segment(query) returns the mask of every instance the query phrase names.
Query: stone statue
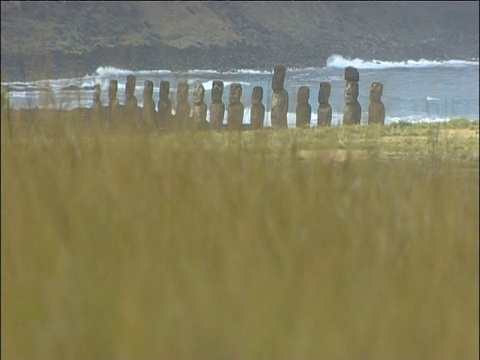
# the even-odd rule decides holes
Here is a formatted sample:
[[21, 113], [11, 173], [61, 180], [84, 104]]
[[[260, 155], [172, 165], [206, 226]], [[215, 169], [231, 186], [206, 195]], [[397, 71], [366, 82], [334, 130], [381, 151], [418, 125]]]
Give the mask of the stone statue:
[[359, 74], [357, 69], [353, 67], [345, 67], [345, 78], [346, 82], [345, 95], [345, 105], [343, 119], [343, 125], [349, 125], [360, 124], [361, 118], [361, 107], [357, 99], [359, 93], [358, 88]]
[[212, 89], [211, 96], [212, 102], [210, 106], [210, 128], [216, 130], [220, 130], [223, 128], [223, 124], [225, 111], [225, 105], [222, 100], [223, 93], [224, 87], [224, 83], [221, 81], [212, 81]]
[[109, 101], [108, 110], [109, 120], [112, 121], [116, 120], [118, 118], [119, 104], [119, 100], [117, 99], [118, 81], [116, 80], [111, 80], [109, 84], [108, 93]]
[[231, 85], [230, 90], [228, 110], [228, 117], [227, 121], [229, 130], [235, 130], [239, 131], [242, 130], [243, 119], [244, 113], [244, 106], [241, 101], [242, 89], [241, 84], [235, 83]]
[[374, 82], [371, 84], [370, 97], [370, 102], [368, 112], [368, 124], [375, 124], [384, 125], [385, 119], [385, 109], [384, 105], [381, 100], [381, 97], [383, 93], [383, 84], [379, 82]]
[[155, 103], [153, 99], [153, 91], [154, 86], [152, 81], [147, 80], [144, 84], [143, 98], [142, 121], [143, 124], [149, 126], [147, 127], [151, 127], [155, 124], [156, 114], [155, 107]]
[[177, 104], [174, 124], [173, 128], [183, 130], [191, 129], [191, 123], [190, 114], [191, 108], [188, 102], [188, 98], [189, 86], [187, 82], [179, 82], [177, 90]]
[[330, 126], [332, 118], [332, 109], [329, 103], [329, 99], [330, 95], [331, 87], [330, 83], [326, 82], [321, 82], [318, 97], [319, 106], [317, 114], [317, 126]]
[[172, 115], [172, 105], [171, 101], [169, 97], [170, 85], [168, 81], [161, 81], [160, 84], [159, 94], [158, 109], [158, 120], [157, 124], [159, 128], [167, 129], [171, 127]]
[[199, 130], [205, 130], [209, 128], [209, 124], [206, 119], [207, 113], [207, 107], [204, 101], [205, 91], [203, 84], [195, 84], [193, 95], [193, 103], [194, 101], [192, 120], [194, 129]]
[[125, 101], [124, 108], [126, 116], [128, 121], [133, 118], [136, 119], [137, 112], [138, 106], [138, 101], [135, 95], [136, 77], [133, 75], [128, 75], [125, 87]]
[[103, 105], [101, 101], [100, 94], [101, 96], [101, 86], [97, 83], [94, 87], [93, 99], [92, 114], [94, 118], [99, 119], [102, 115], [103, 109]]
[[297, 128], [306, 126], [310, 127], [311, 117], [311, 105], [307, 102], [309, 101], [310, 91], [307, 86], [301, 86], [298, 91], [297, 96], [296, 119], [296, 126]]
[[271, 123], [273, 128], [287, 128], [288, 126], [287, 120], [288, 104], [289, 100], [288, 96], [288, 92], [284, 88], [284, 81], [286, 72], [286, 68], [283, 66], [277, 66], [274, 68], [274, 72], [272, 80], [272, 88], [273, 92], [272, 96], [271, 113]]
[[255, 86], [253, 89], [251, 104], [250, 129], [255, 130], [264, 128], [265, 108], [262, 102], [263, 98], [263, 88], [259, 86]]

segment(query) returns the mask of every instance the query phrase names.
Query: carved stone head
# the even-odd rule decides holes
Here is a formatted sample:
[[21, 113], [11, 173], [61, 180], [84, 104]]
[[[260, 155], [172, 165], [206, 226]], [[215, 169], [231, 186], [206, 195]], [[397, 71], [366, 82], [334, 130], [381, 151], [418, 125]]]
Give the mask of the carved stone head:
[[383, 84], [379, 82], [373, 82], [371, 85], [370, 96], [370, 100], [373, 101], [380, 101], [383, 94]]
[[297, 100], [298, 104], [307, 104], [309, 99], [310, 92], [309, 87], [305, 86], [301, 86], [298, 91], [297, 96]]
[[357, 101], [358, 93], [359, 95], [358, 88], [358, 82], [348, 81], [346, 82], [345, 95], [345, 104], [354, 103]]
[[178, 83], [177, 94], [177, 101], [178, 103], [182, 103], [187, 102], [188, 98], [189, 86], [187, 82], [180, 82], [182, 83]]
[[359, 82], [359, 73], [357, 69], [355, 67], [349, 66], [350, 67], [346, 67], [344, 71], [344, 79], [347, 81]]
[[126, 98], [130, 98], [134, 97], [136, 82], [136, 77], [133, 75], [128, 75], [125, 87], [125, 96]]
[[320, 88], [318, 96], [318, 102], [321, 104], [328, 104], [328, 101], [330, 96], [331, 88], [331, 84], [327, 82], [321, 82], [320, 84]]
[[108, 95], [109, 99], [115, 99], [117, 96], [118, 85], [118, 81], [116, 80], [110, 80], [108, 91]]
[[100, 102], [101, 88], [99, 84], [97, 84], [94, 86], [94, 90], [93, 97], [94, 102]]
[[144, 90], [143, 95], [144, 99], [152, 99], [153, 95], [153, 82], [148, 80], [144, 82]]
[[224, 85], [223, 81], [213, 81], [212, 84], [212, 93], [211, 91], [212, 102], [221, 102], [222, 100]]
[[283, 66], [275, 66], [272, 81], [272, 87], [273, 91], [279, 91], [283, 89], [284, 87], [284, 81], [286, 73], [286, 68]]
[[205, 92], [204, 86], [201, 84], [195, 84], [194, 89], [193, 96], [193, 100], [194, 104], [200, 104], [204, 102], [204, 98]]
[[263, 99], [263, 88], [259, 86], [255, 86], [253, 89], [252, 97], [251, 102], [253, 104], [261, 104]]
[[159, 98], [163, 100], [168, 100], [169, 96], [170, 86], [169, 81], [161, 81], [160, 84], [159, 94]]
[[241, 84], [237, 83], [233, 83], [230, 88], [229, 101], [231, 104], [240, 103], [241, 99], [242, 92], [242, 88]]

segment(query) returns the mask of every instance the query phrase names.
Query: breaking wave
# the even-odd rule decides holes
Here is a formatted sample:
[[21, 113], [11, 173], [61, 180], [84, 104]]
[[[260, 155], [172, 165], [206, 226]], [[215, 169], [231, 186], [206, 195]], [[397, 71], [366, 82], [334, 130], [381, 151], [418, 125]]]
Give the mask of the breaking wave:
[[473, 61], [457, 60], [439, 61], [427, 60], [423, 59], [417, 60], [409, 60], [397, 62], [374, 60], [365, 60], [357, 58], [354, 59], [346, 58], [340, 55], [334, 54], [327, 59], [327, 68], [344, 68], [348, 66], [352, 66], [358, 69], [375, 69], [398, 68], [414, 68], [437, 67], [454, 67], [479, 66], [479, 61]]
[[239, 74], [244, 75], [252, 74], [253, 75], [267, 75], [272, 74], [272, 71], [263, 70], [245, 69], [236, 69], [225, 71], [221, 71], [209, 69], [195, 69], [183, 71], [181, 70], [175, 71], [163, 69], [155, 70], [133, 70], [118, 68], [110, 66], [100, 67], [95, 71], [95, 75], [101, 77], [122, 76], [126, 76], [130, 74], [143, 75], [178, 74], [188, 74], [193, 75], [208, 74], [231, 75]]
[[114, 76], [126, 76], [132, 74], [143, 75], [152, 74], [170, 74], [173, 72], [169, 70], [141, 70], [135, 71], [127, 69], [124, 69], [108, 66], [105, 67], [99, 67], [95, 72], [96, 75], [101, 77]]

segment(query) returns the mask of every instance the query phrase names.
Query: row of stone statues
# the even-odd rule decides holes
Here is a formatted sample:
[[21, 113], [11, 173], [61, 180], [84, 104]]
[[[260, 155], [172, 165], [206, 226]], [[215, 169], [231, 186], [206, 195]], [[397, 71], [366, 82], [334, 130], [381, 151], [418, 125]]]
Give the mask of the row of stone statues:
[[[149, 124], [155, 124], [161, 128], [179, 130], [193, 129], [202, 130], [208, 129], [221, 130], [224, 126], [225, 105], [222, 100], [224, 85], [223, 81], [213, 81], [212, 86], [210, 112], [210, 122], [207, 121], [207, 106], [204, 101], [205, 90], [202, 84], [195, 84], [193, 94], [193, 110], [188, 101], [189, 84], [185, 82], [179, 82], [177, 92], [177, 105], [173, 116], [172, 111], [172, 103], [169, 96], [170, 82], [161, 80], [157, 113], [153, 96], [154, 85], [152, 81], [145, 81], [143, 94], [144, 102], [143, 107], [139, 113], [138, 102], [134, 92], [137, 78], [133, 75], [128, 75], [125, 90], [125, 103], [123, 107], [123, 118], [128, 120], [137, 119], [140, 123]], [[287, 119], [289, 95], [284, 86], [286, 68], [282, 66], [275, 66], [272, 82], [271, 123], [273, 128], [287, 128]], [[343, 120], [344, 125], [360, 124], [361, 116], [361, 107], [358, 101], [358, 87], [359, 75], [358, 70], [348, 66], [345, 70], [345, 106]], [[228, 111], [227, 128], [231, 130], [241, 130], [243, 126], [244, 106], [241, 101], [242, 89], [241, 84], [233, 83], [230, 88]], [[371, 84], [368, 124], [384, 124], [385, 116], [385, 110], [381, 98], [383, 91], [383, 85], [377, 81]], [[296, 127], [310, 126], [311, 118], [311, 107], [309, 103], [310, 89], [306, 86], [301, 86], [297, 92]], [[319, 104], [317, 122], [317, 126], [330, 126], [332, 118], [332, 109], [329, 101], [331, 86], [328, 82], [321, 82], [318, 98]], [[263, 98], [263, 87], [255, 86], [252, 92], [250, 129], [260, 129], [264, 127], [265, 107], [262, 102]], [[107, 110], [107, 117], [111, 120], [118, 118], [120, 105], [117, 98], [118, 84], [117, 80], [111, 80], [108, 89], [109, 104]], [[104, 109], [100, 99], [100, 85], [95, 85], [93, 110], [95, 115], [100, 116]]]

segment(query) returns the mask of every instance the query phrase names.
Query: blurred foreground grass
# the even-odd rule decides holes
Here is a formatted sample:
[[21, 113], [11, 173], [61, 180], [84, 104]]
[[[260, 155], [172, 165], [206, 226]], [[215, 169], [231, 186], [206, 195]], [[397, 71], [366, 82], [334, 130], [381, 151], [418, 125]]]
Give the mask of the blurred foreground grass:
[[1, 253], [2, 359], [478, 359], [479, 311], [479, 237], [478, 136], [458, 135], [440, 127], [393, 126], [381, 128], [364, 126], [306, 130], [164, 134], [114, 131], [110, 132], [80, 131], [53, 119], [47, 126], [9, 128], [2, 122], [1, 167], [2, 237]]

